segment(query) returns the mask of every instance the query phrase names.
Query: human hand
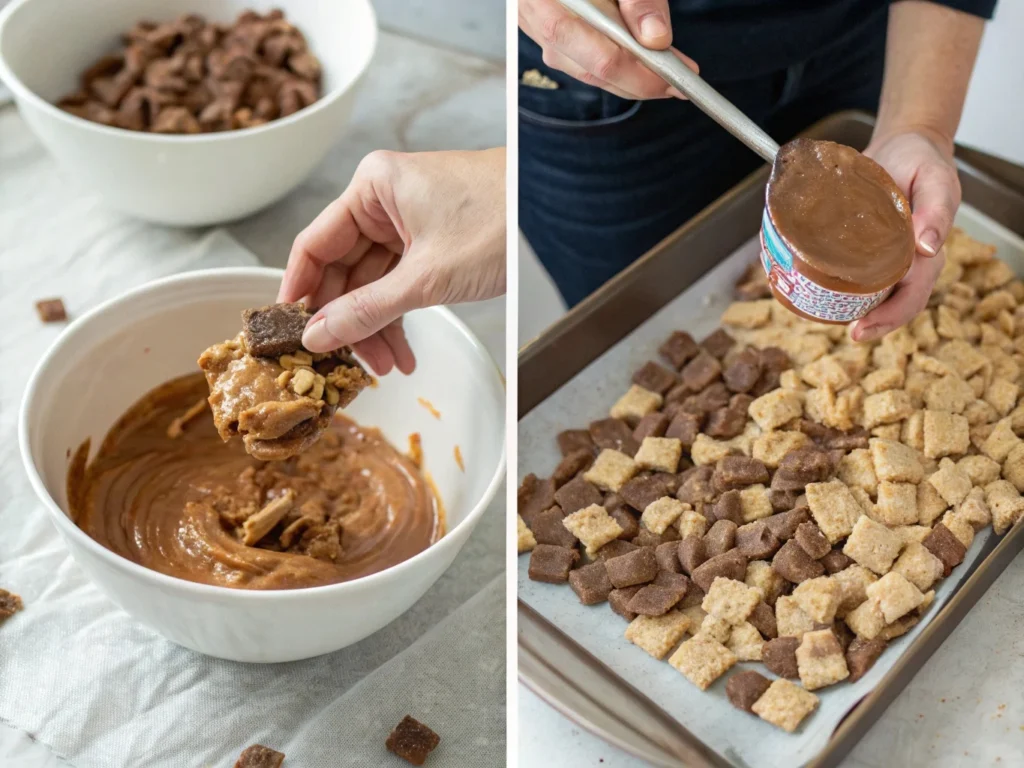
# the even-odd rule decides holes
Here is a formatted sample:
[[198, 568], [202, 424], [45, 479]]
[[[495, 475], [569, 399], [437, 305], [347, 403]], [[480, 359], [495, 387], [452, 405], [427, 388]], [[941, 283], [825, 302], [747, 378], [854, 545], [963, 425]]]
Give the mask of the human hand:
[[505, 291], [505, 149], [478, 151], [403, 153], [375, 151], [361, 161], [347, 189], [295, 238], [278, 297], [279, 302], [303, 301], [317, 311], [306, 326], [302, 344], [312, 352], [326, 352], [349, 344], [378, 376], [396, 368], [407, 375], [415, 369], [415, 358], [401, 326], [404, 313], [424, 307], [494, 298]]
[[[543, 49], [543, 60], [545, 64], [589, 85], [595, 86], [627, 100], [670, 98], [683, 98], [682, 94], [607, 37], [567, 10], [556, 0], [519, 0], [519, 27]], [[634, 38], [646, 47], [659, 50], [669, 48], [672, 40], [672, 31], [669, 18], [668, 0], [619, 0], [618, 6], [623, 19]], [[698, 71], [696, 63], [675, 49], [670, 50], [692, 69]]]
[[850, 328], [854, 341], [868, 341], [877, 339], [905, 324], [926, 307], [932, 289], [944, 265], [945, 257], [941, 249], [953, 225], [953, 219], [961, 198], [961, 190], [953, 159], [951, 141], [917, 130], [896, 133], [874, 138], [864, 154], [874, 159], [888, 171], [911, 204], [916, 246], [916, 251], [911, 268], [888, 298]]

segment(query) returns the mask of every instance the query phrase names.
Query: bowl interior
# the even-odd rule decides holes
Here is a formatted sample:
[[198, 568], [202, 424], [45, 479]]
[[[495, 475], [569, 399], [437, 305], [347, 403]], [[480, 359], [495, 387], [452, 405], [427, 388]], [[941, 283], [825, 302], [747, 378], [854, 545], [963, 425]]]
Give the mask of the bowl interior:
[[245, 8], [264, 12], [281, 7], [289, 21], [299, 28], [323, 65], [323, 95], [346, 89], [363, 70], [373, 51], [375, 22], [368, 0], [126, 0], [104, 0], [100, 2], [68, 2], [61, 0], [14, 0], [6, 21], [0, 28], [0, 57], [13, 75], [28, 89], [46, 101], [53, 102], [77, 88], [79, 74], [91, 63], [121, 46], [120, 34], [140, 20], [168, 21], [186, 13], [200, 13], [211, 21], [230, 22]]
[[[91, 437], [93, 454], [106, 433], [126, 408], [156, 386], [176, 376], [198, 371], [196, 359], [204, 347], [237, 334], [243, 308], [273, 303], [282, 272], [270, 269], [239, 269], [187, 274], [156, 283], [105, 305], [70, 326], [44, 359], [26, 396], [25, 430], [28, 452], [46, 490], [59, 507], [67, 514], [66, 471], [72, 454], [84, 440]], [[396, 448], [406, 451], [411, 433], [421, 434], [425, 470], [432, 478], [444, 504], [448, 531], [464, 520], [484, 496], [502, 463], [505, 425], [504, 391], [498, 370], [482, 346], [447, 310], [434, 308], [408, 314], [404, 327], [419, 361], [415, 373], [408, 377], [395, 373], [381, 378], [378, 387], [365, 390], [345, 412], [361, 424], [379, 427]], [[420, 402], [422, 397], [441, 413], [438, 419]], [[456, 445], [464, 460], [464, 472], [455, 461]]]

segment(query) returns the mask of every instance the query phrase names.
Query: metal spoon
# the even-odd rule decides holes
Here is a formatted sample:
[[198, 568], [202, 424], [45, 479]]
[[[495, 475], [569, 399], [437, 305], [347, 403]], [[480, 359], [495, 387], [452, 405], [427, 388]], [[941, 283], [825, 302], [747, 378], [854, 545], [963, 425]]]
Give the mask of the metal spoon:
[[668, 50], [651, 50], [639, 43], [624, 24], [616, 4], [610, 0], [558, 0], [562, 5], [633, 55], [686, 96], [699, 108], [767, 162], [773, 163], [780, 146], [753, 121]]

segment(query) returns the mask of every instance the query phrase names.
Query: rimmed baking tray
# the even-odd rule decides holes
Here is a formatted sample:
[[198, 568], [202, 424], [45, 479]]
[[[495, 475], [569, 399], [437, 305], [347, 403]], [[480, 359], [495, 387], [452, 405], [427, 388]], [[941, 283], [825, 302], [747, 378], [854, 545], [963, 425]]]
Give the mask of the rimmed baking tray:
[[[537, 423], [551, 417], [545, 440], [552, 445], [555, 431], [578, 424], [559, 423], [559, 404], [568, 395], [612, 401], [622, 382], [607, 383], [601, 375], [602, 356], [615, 346], [643, 340], [645, 328], [658, 326], [657, 313], [671, 302], [685, 301], [690, 318], [704, 315], [712, 327], [722, 307], [714, 304], [714, 287], [725, 285], [747, 255], [762, 212], [767, 166], [747, 179], [670, 236], [521, 350], [519, 366], [519, 418], [527, 417], [520, 438], [520, 474], [545, 468], [523, 466], [542, 451]], [[677, 702], [664, 706], [665, 694], [643, 668], [634, 668], [628, 682], [617, 659], [611, 667], [596, 658], [592, 624], [581, 637], [584, 625], [552, 614], [549, 597], [524, 579], [526, 558], [520, 558], [519, 645], [520, 679], [559, 711], [599, 736], [655, 765], [668, 768], [754, 765], [749, 756], [699, 727], [688, 730], [681, 718], [668, 712]], [[837, 765], [950, 633], [1024, 545], [1024, 526], [1019, 526], [1002, 539], [978, 537], [971, 561], [958, 568], [943, 604], [903, 640], [902, 650], [879, 662], [878, 679], [866, 683], [862, 700], [849, 702], [844, 718], [815, 753], [796, 756], [785, 765], [818, 768]], [[1024, 233], [1024, 196], [962, 162], [959, 168], [965, 203], [983, 216], [965, 208], [959, 222], [979, 237], [996, 236], [1001, 229], [1018, 269], [1024, 270], [1024, 251], [1016, 234]], [[860, 113], [840, 113], [812, 127], [805, 134], [863, 148], [871, 135], [872, 118]], [[749, 716], [735, 711], [735, 728], [754, 728]], [[567, 611], [577, 602], [567, 589], [561, 588]], [[637, 361], [650, 357], [650, 350], [639, 349]], [[665, 674], [678, 675], [667, 664]]]

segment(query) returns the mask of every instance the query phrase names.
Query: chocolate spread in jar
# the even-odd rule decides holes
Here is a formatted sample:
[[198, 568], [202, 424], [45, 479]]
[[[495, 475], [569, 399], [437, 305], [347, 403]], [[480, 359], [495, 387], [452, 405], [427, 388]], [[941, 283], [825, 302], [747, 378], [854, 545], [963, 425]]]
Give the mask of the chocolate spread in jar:
[[908, 271], [914, 258], [915, 246], [910, 204], [883, 167], [850, 147], [827, 141], [798, 139], [783, 146], [778, 153], [767, 190], [766, 211], [762, 231], [765, 265], [773, 291], [779, 300], [800, 315], [815, 320], [844, 323], [862, 316], [879, 303]]
[[443, 512], [430, 484], [413, 460], [395, 450], [376, 429], [363, 427], [339, 415], [320, 441], [287, 461], [262, 462], [247, 454], [241, 441], [223, 442], [208, 414], [191, 419], [181, 431], [167, 429], [205, 394], [207, 385], [200, 373], [170, 381], [147, 394], [127, 411], [106, 436], [95, 458], [86, 466], [88, 442], [78, 449], [67, 476], [72, 519], [90, 536], [114, 552], [141, 565], [172, 576], [213, 585], [253, 589], [289, 589], [343, 582], [380, 571], [422, 552], [444, 534]]

